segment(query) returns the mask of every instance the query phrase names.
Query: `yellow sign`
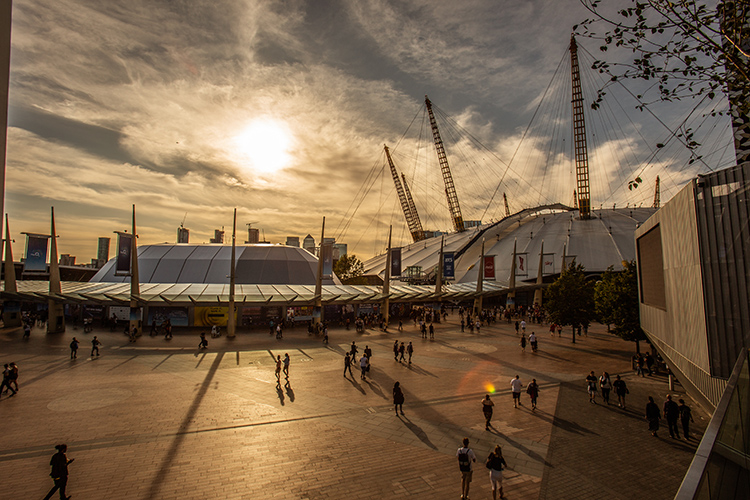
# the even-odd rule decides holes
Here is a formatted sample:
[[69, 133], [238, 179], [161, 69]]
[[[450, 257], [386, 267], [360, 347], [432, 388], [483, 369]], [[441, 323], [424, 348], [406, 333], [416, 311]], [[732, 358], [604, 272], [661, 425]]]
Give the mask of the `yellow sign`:
[[195, 307], [194, 326], [226, 326], [228, 321], [229, 307], [218, 307]]

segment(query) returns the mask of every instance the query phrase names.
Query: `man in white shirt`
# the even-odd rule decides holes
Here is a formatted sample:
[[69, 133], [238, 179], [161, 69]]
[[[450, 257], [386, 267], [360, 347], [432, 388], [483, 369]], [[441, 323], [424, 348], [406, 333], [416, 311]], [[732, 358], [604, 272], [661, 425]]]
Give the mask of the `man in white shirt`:
[[523, 386], [519, 378], [519, 375], [516, 375], [514, 379], [512, 379], [510, 383], [513, 397], [514, 408], [518, 408], [521, 403], [520, 401], [520, 397]]
[[462, 476], [462, 490], [461, 499], [465, 500], [469, 499], [469, 493], [470, 483], [472, 479], [472, 463], [476, 462], [476, 457], [472, 449], [468, 448], [469, 440], [468, 438], [463, 438], [463, 446], [457, 450], [457, 457], [459, 462], [459, 466]]

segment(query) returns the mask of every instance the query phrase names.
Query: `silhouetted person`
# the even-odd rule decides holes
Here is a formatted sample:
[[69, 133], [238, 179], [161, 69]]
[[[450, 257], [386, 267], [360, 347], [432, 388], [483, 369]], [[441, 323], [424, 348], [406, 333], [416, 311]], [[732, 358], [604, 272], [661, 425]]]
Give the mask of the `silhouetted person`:
[[66, 488], [68, 476], [68, 464], [72, 463], [74, 459], [68, 460], [65, 454], [67, 450], [67, 444], [61, 444], [54, 447], [58, 450], [53, 456], [50, 461], [51, 471], [50, 476], [53, 478], [54, 484], [53, 488], [49, 491], [44, 500], [49, 500], [55, 492], [59, 490], [60, 500], [67, 500], [71, 497], [66, 496]]

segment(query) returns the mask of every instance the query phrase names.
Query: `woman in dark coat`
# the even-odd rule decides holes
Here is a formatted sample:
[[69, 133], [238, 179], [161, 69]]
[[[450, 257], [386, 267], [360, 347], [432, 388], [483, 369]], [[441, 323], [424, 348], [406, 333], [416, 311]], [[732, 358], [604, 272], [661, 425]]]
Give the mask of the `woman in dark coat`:
[[66, 494], [66, 489], [68, 474], [68, 464], [72, 463], [74, 459], [68, 460], [65, 454], [67, 450], [67, 444], [61, 444], [54, 447], [58, 450], [53, 456], [50, 461], [51, 469], [51, 475], [55, 484], [43, 500], [49, 500], [58, 489], [61, 500], [66, 500], [69, 498]]
[[657, 432], [659, 428], [659, 421], [661, 417], [661, 412], [658, 406], [654, 401], [652, 396], [648, 396], [649, 402], [646, 406], [646, 414], [645, 416], [649, 423], [649, 429], [654, 437], [658, 437]]
[[404, 395], [400, 387], [400, 382], [395, 382], [393, 389], [393, 397], [394, 409], [397, 416], [400, 408], [401, 415], [404, 415], [403, 408], [402, 406], [404, 402]]

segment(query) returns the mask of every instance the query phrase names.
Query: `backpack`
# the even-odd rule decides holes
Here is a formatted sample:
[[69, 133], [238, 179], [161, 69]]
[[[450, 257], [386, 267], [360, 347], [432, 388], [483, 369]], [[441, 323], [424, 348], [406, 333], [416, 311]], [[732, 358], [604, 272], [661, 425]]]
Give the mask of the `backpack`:
[[460, 453], [457, 455], [460, 471], [467, 472], [471, 471], [471, 466], [470, 459], [468, 453]]

